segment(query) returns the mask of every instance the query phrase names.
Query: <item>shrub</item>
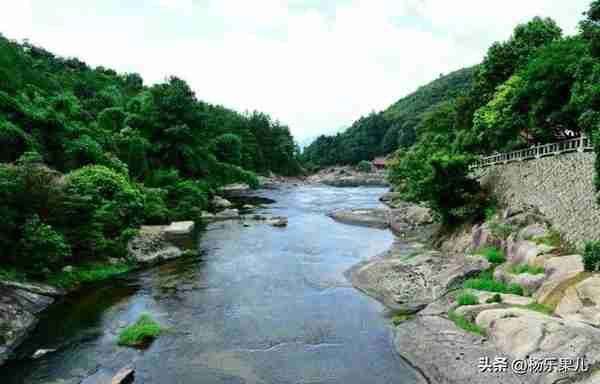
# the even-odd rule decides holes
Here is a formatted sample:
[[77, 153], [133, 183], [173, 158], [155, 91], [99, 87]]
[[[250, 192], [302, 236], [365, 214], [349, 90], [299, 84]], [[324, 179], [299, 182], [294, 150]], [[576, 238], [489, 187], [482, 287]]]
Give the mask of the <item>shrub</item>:
[[504, 239], [508, 238], [514, 232], [518, 231], [518, 227], [514, 225], [492, 221], [488, 224], [490, 231], [493, 236], [497, 238]]
[[486, 247], [481, 249], [478, 253], [482, 255], [484, 257], [491, 263], [496, 264], [500, 264], [506, 262], [506, 258], [503, 252], [499, 249], [495, 247]]
[[126, 249], [127, 230], [139, 227], [142, 222], [144, 213], [143, 196], [139, 189], [132, 185], [125, 176], [104, 166], [93, 165], [84, 167], [72, 172], [66, 176], [66, 184], [62, 192], [63, 196], [61, 208], [56, 214], [62, 218], [61, 225], [73, 248], [73, 254], [82, 259], [101, 256], [111, 256], [120, 257], [125, 255]]
[[219, 136], [214, 140], [213, 145], [213, 151], [218, 160], [221, 162], [237, 165], [241, 165], [242, 156], [241, 152], [242, 146], [242, 142], [239, 136], [231, 133], [227, 133]]
[[371, 172], [372, 168], [372, 167], [371, 163], [365, 160], [361, 160], [357, 165], [357, 169], [358, 171], [363, 173], [367, 173]]
[[23, 227], [21, 241], [21, 248], [22, 256], [19, 260], [23, 267], [30, 269], [33, 267], [36, 272], [42, 272], [43, 269], [48, 268], [56, 269], [60, 267], [65, 259], [71, 255], [71, 250], [64, 237], [50, 226], [42, 222], [38, 215], [34, 215], [31, 219], [27, 221]]
[[485, 220], [489, 222], [490, 221], [492, 221], [498, 210], [498, 206], [497, 199], [493, 197], [492, 197], [487, 201], [487, 205], [484, 210]]
[[493, 279], [488, 277], [469, 279], [464, 283], [464, 288], [480, 290], [499, 293], [507, 293], [519, 295], [523, 295], [523, 290], [521, 286], [517, 284], [512, 284], [508, 285], [502, 282]]
[[557, 231], [553, 229], [550, 229], [547, 235], [543, 237], [536, 239], [535, 242], [537, 244], [543, 244], [555, 247], [560, 247], [563, 243], [562, 235]]
[[142, 188], [144, 203], [144, 224], [153, 224], [157, 225], [162, 224], [167, 224], [169, 220], [169, 210], [166, 203], [167, 191], [159, 188]]
[[458, 314], [451, 310], [448, 314], [448, 319], [454, 322], [456, 326], [468, 332], [483, 336], [486, 334], [485, 330], [474, 323], [469, 321], [462, 316]]
[[584, 251], [583, 259], [585, 270], [591, 272], [596, 272], [600, 271], [600, 241], [591, 241], [586, 243]]
[[163, 330], [162, 326], [157, 322], [148, 314], [142, 314], [134, 324], [126, 328], [119, 334], [118, 341], [118, 345], [137, 347], [143, 347], [151, 342], [161, 334]]
[[460, 306], [475, 305], [479, 304], [479, 300], [477, 296], [471, 293], [465, 292], [463, 292], [457, 297], [457, 301]]
[[179, 220], [194, 218], [200, 216], [202, 210], [208, 206], [209, 193], [210, 189], [207, 184], [199, 181], [189, 180], [185, 180], [177, 183], [173, 189], [169, 193], [169, 199], [173, 206], [172, 214], [174, 219]]

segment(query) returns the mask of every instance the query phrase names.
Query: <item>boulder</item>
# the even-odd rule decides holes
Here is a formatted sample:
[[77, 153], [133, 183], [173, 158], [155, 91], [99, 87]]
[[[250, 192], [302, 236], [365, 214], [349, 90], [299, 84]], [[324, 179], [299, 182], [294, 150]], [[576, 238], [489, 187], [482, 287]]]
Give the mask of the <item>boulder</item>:
[[119, 370], [111, 380], [111, 384], [124, 384], [129, 383], [133, 380], [134, 374], [134, 369], [130, 367], [124, 367]]
[[397, 192], [388, 192], [384, 194], [378, 199], [382, 202], [385, 203], [392, 202], [390, 201], [401, 199], [401, 194]]
[[486, 303], [484, 302], [477, 305], [470, 305], [460, 306], [456, 308], [455, 313], [466, 318], [469, 322], [474, 322], [476, 318], [479, 314], [485, 310], [504, 308], [508, 305], [501, 303]]
[[9, 358], [10, 358], [13, 352], [36, 326], [38, 320], [36, 315], [44, 310], [54, 302], [54, 297], [65, 293], [43, 284], [12, 282], [14, 281], [2, 281], [0, 284], [0, 366]]
[[408, 258], [403, 243], [398, 241], [394, 245], [390, 251], [381, 256], [358, 264], [351, 268], [347, 273], [350, 280], [355, 287], [379, 300], [388, 307], [402, 312], [413, 313], [419, 311], [429, 304], [445, 295], [448, 291], [460, 285], [467, 278], [475, 275], [491, 266], [485, 259], [463, 257], [457, 258], [444, 255], [436, 251], [425, 250], [419, 254]]
[[182, 250], [166, 240], [163, 233], [152, 230], [146, 230], [145, 232], [143, 227], [139, 234], [130, 240], [128, 244], [128, 254], [131, 259], [141, 264], [153, 264], [180, 257], [183, 253]]
[[49, 353], [55, 352], [57, 350], [55, 349], [39, 349], [32, 355], [32, 359], [38, 359], [44, 356]]
[[572, 285], [581, 281], [584, 270], [583, 260], [581, 255], [572, 255], [568, 256], [553, 257], [546, 260], [544, 264], [545, 272], [545, 280], [533, 297], [540, 303], [551, 306], [557, 305], [563, 297], [566, 290]]
[[505, 372], [494, 373], [490, 372], [482, 373], [477, 365], [481, 358], [487, 358], [491, 361], [502, 354], [491, 344], [486, 342], [486, 339], [478, 335], [468, 333], [459, 328], [451, 321], [440, 316], [417, 316], [412, 320], [406, 321], [394, 329], [394, 344], [398, 353], [416, 367], [421, 374], [425, 376], [427, 383], [444, 384], [454, 384], [459, 383], [482, 384], [498, 383], [507, 384], [519, 384], [531, 382], [527, 376], [518, 376], [509, 369]]
[[168, 226], [166, 226], [163, 230], [164, 235], [167, 240], [176, 240], [191, 235], [194, 229], [194, 221], [181, 221], [179, 222], [173, 222]]
[[328, 215], [333, 219], [339, 222], [347, 224], [385, 229], [389, 227], [388, 210], [382, 209], [345, 209], [332, 212]]
[[476, 225], [472, 230], [472, 238], [470, 248], [469, 250], [473, 252], [485, 247], [492, 247], [503, 248], [503, 239], [494, 236], [489, 226], [490, 225], [486, 223], [482, 223], [484, 224]]
[[536, 244], [535, 242], [524, 240], [515, 240], [511, 236], [507, 242], [506, 252], [507, 262], [511, 265], [527, 264], [531, 266], [543, 266], [546, 260], [553, 257], [552, 253], [557, 248], [543, 244]]
[[565, 290], [565, 295], [560, 301], [556, 309], [556, 314], [565, 319], [576, 320], [581, 321], [599, 327], [600, 325], [600, 276], [592, 276]]
[[[512, 359], [573, 359], [584, 358], [586, 363], [593, 366], [600, 363], [600, 330], [579, 322], [569, 321], [528, 310], [519, 308], [507, 308], [505, 309], [492, 309], [481, 312], [476, 319], [476, 324], [487, 330], [487, 334], [494, 346]], [[554, 383], [561, 379], [568, 381], [564, 378], [570, 377], [575, 381], [576, 372], [562, 372], [555, 370], [549, 373], [539, 373], [535, 382], [547, 384]]]
[[548, 236], [549, 233], [546, 225], [539, 223], [535, 223], [527, 226], [523, 228], [518, 232], [517, 236], [517, 240], [526, 240], [535, 241]]
[[219, 196], [214, 196], [211, 202], [212, 206], [217, 209], [226, 209], [232, 207], [233, 205], [230, 201], [226, 199]]
[[274, 217], [267, 219], [265, 222], [269, 225], [273, 226], [274, 227], [286, 227], [288, 223], [288, 219], [285, 217]]
[[220, 188], [220, 191], [224, 192], [225, 194], [232, 193], [236, 193], [248, 191], [251, 189], [249, 185], [244, 183], [235, 183], [233, 184], [229, 184], [224, 186]]
[[219, 212], [214, 215], [213, 221], [239, 220], [241, 217], [238, 209], [226, 209], [224, 210]]

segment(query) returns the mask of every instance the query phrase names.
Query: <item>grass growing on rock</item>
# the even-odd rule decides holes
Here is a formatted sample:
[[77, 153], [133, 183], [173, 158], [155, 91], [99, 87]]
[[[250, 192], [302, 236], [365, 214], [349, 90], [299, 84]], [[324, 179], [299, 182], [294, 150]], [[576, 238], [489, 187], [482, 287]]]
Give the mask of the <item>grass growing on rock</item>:
[[448, 312], [448, 319], [452, 321], [456, 326], [468, 332], [476, 334], [481, 336], [485, 336], [486, 334], [485, 330], [474, 323], [469, 321], [463, 316], [460, 315], [453, 311]]
[[495, 264], [500, 264], [505, 262], [506, 258], [503, 252], [499, 249], [495, 247], [486, 247], [481, 249], [477, 252], [477, 253], [481, 255], [489, 261], [490, 263]]
[[148, 314], [145, 313], [140, 316], [134, 324], [124, 329], [119, 335], [118, 340], [118, 344], [123, 346], [138, 347], [143, 347], [150, 343], [162, 333], [163, 327]]
[[106, 280], [127, 272], [131, 270], [132, 266], [124, 263], [123, 263], [109, 265], [101, 264], [91, 264], [74, 267], [73, 272], [66, 272], [62, 271], [56, 272], [48, 276], [47, 283], [53, 286], [69, 290], [77, 287], [83, 284], [88, 283]]
[[530, 310], [542, 313], [548, 315], [553, 315], [554, 311], [554, 309], [550, 306], [537, 303], [533, 303], [519, 306], [518, 304], [516, 307]]
[[517, 265], [510, 268], [509, 272], [513, 274], [530, 274], [534, 275], [539, 274], [543, 274], [545, 271], [544, 267], [538, 267], [530, 266], [527, 264], [523, 264], [521, 265]]
[[506, 284], [500, 281], [494, 280], [492, 271], [484, 271], [476, 278], [469, 279], [464, 282], [463, 287], [466, 289], [472, 289], [492, 292], [497, 293], [505, 293], [519, 295], [523, 296], [523, 290], [521, 286], [517, 284]]
[[406, 314], [397, 314], [393, 316], [391, 320], [393, 325], [396, 326], [398, 326], [404, 322], [412, 319], [413, 317], [414, 319], [414, 315]]
[[479, 300], [477, 296], [471, 293], [467, 292], [462, 292], [457, 298], [457, 302], [460, 306], [477, 305], [479, 304]]

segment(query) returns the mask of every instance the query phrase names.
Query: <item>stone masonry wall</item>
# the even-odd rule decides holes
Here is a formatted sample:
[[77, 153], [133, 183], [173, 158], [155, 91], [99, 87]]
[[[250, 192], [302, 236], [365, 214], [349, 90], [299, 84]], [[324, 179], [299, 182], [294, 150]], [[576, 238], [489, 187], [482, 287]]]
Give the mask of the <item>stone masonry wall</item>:
[[600, 240], [600, 206], [596, 202], [596, 192], [593, 184], [595, 153], [591, 152], [583, 153], [576, 152], [537, 159], [492, 166], [480, 169], [475, 172], [480, 179], [481, 184], [488, 187], [503, 205], [510, 206], [524, 204], [533, 205], [539, 208], [541, 212], [551, 220], [554, 227], [564, 235], [568, 241], [581, 248], [589, 240]]

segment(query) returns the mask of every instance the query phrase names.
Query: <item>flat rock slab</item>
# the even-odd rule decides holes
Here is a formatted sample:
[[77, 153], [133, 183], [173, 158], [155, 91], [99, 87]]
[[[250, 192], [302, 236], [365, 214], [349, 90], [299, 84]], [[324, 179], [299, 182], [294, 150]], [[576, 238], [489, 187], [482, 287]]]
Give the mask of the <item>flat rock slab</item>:
[[[521, 296], [512, 294], [499, 293], [500, 298], [502, 303], [509, 305], [523, 306], [531, 304], [536, 301], [530, 297]], [[480, 303], [482, 304], [496, 295], [497, 293], [492, 292], [469, 289], [465, 291], [472, 293], [478, 298]]]
[[356, 288], [374, 297], [390, 308], [395, 310], [409, 312], [417, 312], [446, 294], [450, 288], [460, 285], [464, 279], [473, 276], [486, 269], [490, 266], [488, 262], [479, 258], [455, 257], [450, 257], [439, 252], [428, 250], [420, 250], [416, 255], [406, 254], [411, 251], [404, 242], [397, 241], [390, 251], [376, 258], [357, 264], [347, 272], [349, 279]]
[[[491, 343], [506, 356], [512, 359], [574, 359], [585, 358], [586, 363], [595, 366], [600, 363], [600, 330], [580, 322], [566, 320], [546, 315], [538, 312], [517, 308], [509, 308], [505, 309], [494, 309], [483, 311], [478, 315], [475, 323], [486, 330]], [[576, 382], [575, 377], [582, 374], [575, 372], [561, 372], [555, 370], [548, 373], [540, 373], [532, 380], [527, 382], [548, 384], [555, 383], [560, 379], [570, 377], [575, 380], [566, 382]]]
[[399, 354], [419, 370], [427, 379], [430, 384], [460, 384], [464, 383], [475, 384], [520, 384], [531, 383], [530, 378], [526, 376], [518, 376], [509, 371], [502, 373], [481, 373], [478, 367], [480, 359], [486, 357], [491, 361], [503, 354], [481, 336], [468, 333], [459, 328], [451, 321], [439, 316], [418, 316], [414, 319], [404, 322], [395, 329], [395, 347]]
[[190, 235], [194, 229], [194, 221], [181, 221], [179, 222], [173, 222], [169, 225], [164, 228], [163, 231], [167, 239]]
[[378, 228], [384, 229], [389, 227], [389, 210], [383, 209], [348, 209], [342, 210], [335, 211], [329, 214], [330, 217], [339, 222], [346, 224]]

